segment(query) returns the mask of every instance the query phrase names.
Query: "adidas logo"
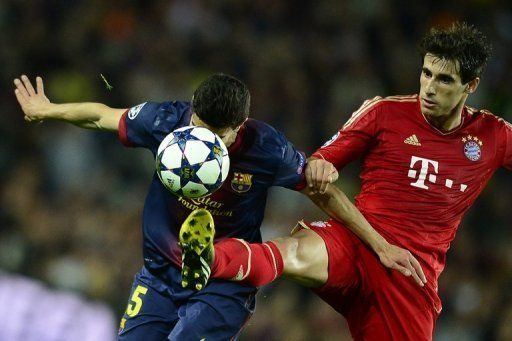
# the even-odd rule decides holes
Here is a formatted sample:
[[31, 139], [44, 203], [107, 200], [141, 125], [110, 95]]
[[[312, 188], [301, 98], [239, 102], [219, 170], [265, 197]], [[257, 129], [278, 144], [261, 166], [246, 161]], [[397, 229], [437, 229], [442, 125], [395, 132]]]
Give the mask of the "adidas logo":
[[416, 135], [414, 134], [404, 140], [404, 143], [416, 146], [421, 146], [421, 144], [418, 139]]
[[241, 265], [238, 272], [235, 277], [231, 278], [232, 281], [241, 281], [243, 278], [244, 277], [243, 266]]

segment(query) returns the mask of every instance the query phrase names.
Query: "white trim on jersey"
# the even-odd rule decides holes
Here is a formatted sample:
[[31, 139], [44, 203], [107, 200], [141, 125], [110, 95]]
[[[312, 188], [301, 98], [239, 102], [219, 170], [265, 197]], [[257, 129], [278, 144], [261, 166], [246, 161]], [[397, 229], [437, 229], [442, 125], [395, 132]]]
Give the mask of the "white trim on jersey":
[[265, 246], [266, 246], [271, 254], [273, 262], [274, 272], [274, 276], [273, 280], [275, 280], [276, 279], [278, 274], [277, 269], [277, 264], [274, 253], [271, 247], [266, 243], [262, 244]]
[[368, 111], [376, 105], [380, 103], [385, 101], [398, 102], [412, 102], [417, 101], [417, 95], [399, 95], [395, 96], [389, 96], [384, 98], [377, 96], [370, 100], [366, 100], [358, 110], [354, 112], [347, 122], [343, 125], [342, 130], [344, 130], [348, 128], [355, 122], [357, 118], [364, 116]]
[[236, 240], [242, 243], [246, 248], [248, 252], [248, 258], [247, 269], [245, 273], [241, 279], [239, 280], [244, 280], [249, 274], [251, 270], [252, 251], [249, 246], [244, 240], [236, 238]]

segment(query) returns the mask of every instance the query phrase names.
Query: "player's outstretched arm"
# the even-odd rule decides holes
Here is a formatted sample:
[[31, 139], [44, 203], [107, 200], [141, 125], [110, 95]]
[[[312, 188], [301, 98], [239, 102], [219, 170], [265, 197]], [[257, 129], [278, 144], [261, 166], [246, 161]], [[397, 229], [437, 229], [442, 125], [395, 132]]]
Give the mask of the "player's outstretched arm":
[[[323, 193], [319, 191], [311, 191], [307, 186], [303, 191], [316, 205], [331, 217], [343, 223], [364, 242], [371, 247], [373, 251], [377, 254], [382, 264], [386, 267], [400, 271], [404, 276], [412, 276], [417, 283], [422, 287], [426, 282], [426, 278], [420, 265], [416, 258], [407, 250], [391, 244], [374, 229], [360, 212], [340, 189], [332, 185], [327, 185]], [[323, 169], [329, 169], [329, 165], [320, 165], [329, 161], [319, 160], [312, 167], [319, 166]], [[310, 174], [317, 174], [317, 169], [309, 170]], [[321, 175], [329, 173], [321, 171]], [[307, 167], [311, 167], [310, 162]]]
[[75, 103], [59, 104], [51, 103], [44, 93], [44, 85], [41, 77], [36, 77], [36, 89], [26, 75], [22, 75], [21, 77], [14, 80], [15, 89], [14, 91], [17, 99], [25, 115], [25, 120], [29, 122], [36, 121], [41, 121], [50, 119], [65, 121], [76, 125], [83, 128], [117, 131], [120, 118], [126, 109], [114, 109], [100, 103]]

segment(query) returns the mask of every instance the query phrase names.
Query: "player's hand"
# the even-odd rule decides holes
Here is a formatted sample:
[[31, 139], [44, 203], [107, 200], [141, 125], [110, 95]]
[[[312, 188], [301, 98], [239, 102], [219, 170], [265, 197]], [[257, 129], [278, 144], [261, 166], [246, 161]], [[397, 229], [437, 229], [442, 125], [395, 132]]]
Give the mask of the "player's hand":
[[334, 166], [329, 162], [322, 159], [310, 158], [307, 163], [305, 172], [307, 184], [310, 193], [319, 193], [324, 194], [329, 184], [335, 182], [338, 178], [338, 172]]
[[51, 103], [45, 95], [44, 90], [43, 81], [41, 77], [36, 77], [36, 89], [35, 89], [26, 75], [22, 75], [19, 80], [17, 77], [14, 81], [15, 89], [14, 91], [17, 99], [24, 113], [24, 119], [29, 122], [36, 121], [41, 121], [46, 118], [44, 114], [45, 110]]
[[407, 277], [411, 276], [417, 283], [419, 285], [423, 287], [427, 281], [421, 266], [415, 257], [407, 250], [396, 246], [391, 244], [387, 244], [384, 248], [377, 253], [379, 257], [382, 264], [387, 267], [398, 271]]

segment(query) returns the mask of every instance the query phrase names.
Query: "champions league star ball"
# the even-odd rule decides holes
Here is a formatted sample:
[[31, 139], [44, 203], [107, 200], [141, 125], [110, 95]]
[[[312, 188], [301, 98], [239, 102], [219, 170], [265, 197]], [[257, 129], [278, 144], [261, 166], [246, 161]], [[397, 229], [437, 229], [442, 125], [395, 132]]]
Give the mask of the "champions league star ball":
[[228, 175], [230, 164], [227, 148], [219, 137], [208, 129], [201, 127], [187, 126], [177, 129], [166, 136], [159, 146], [156, 159], [156, 171], [163, 185], [175, 195], [191, 198], [203, 197], [212, 193], [220, 187]]

